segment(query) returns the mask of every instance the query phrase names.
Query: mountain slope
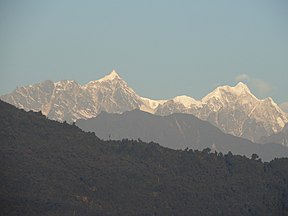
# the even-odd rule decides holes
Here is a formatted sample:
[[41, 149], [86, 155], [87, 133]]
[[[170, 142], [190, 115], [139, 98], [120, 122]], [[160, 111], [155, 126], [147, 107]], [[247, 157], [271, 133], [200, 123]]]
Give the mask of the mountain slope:
[[39, 113], [25, 112], [5, 103], [0, 101], [0, 166], [0, 198], [1, 214], [6, 216], [15, 215], [29, 216], [40, 215], [88, 215], [191, 215], [215, 216], [242, 215], [288, 215], [287, 199], [288, 195], [288, 163], [287, 159], [278, 159], [269, 163], [265, 163], [230, 154], [226, 155], [195, 151], [176, 151], [161, 147], [154, 143], [147, 144], [140, 141], [115, 141], [103, 142], [91, 133], [85, 133], [75, 126], [48, 120]]
[[114, 70], [110, 74], [98, 80], [92, 81], [84, 85], [80, 85], [76, 82], [67, 80], [54, 83], [52, 81], [48, 81], [24, 87], [17, 88], [14, 92], [0, 97], [3, 100], [17, 107], [27, 110], [40, 111], [50, 119], [72, 123], [78, 119], [87, 119], [97, 116], [102, 110], [111, 113], [121, 113], [135, 109], [138, 109], [158, 115], [169, 115], [175, 113], [185, 113], [192, 114], [203, 120], [206, 120], [219, 128], [224, 132], [240, 137], [246, 138], [252, 141], [258, 142], [261, 137], [270, 135], [281, 131], [286, 123], [288, 123], [288, 115], [282, 111], [274, 101], [270, 98], [260, 100], [254, 96], [246, 85], [240, 82], [235, 87], [225, 86], [220, 86], [199, 101], [191, 97], [183, 95], [167, 100], [153, 100], [139, 96]]
[[283, 112], [271, 98], [269, 98], [262, 100], [257, 99], [250, 91], [246, 85], [240, 82], [235, 87], [225, 86], [219, 87], [205, 97], [189, 106], [185, 106], [183, 102], [178, 102], [174, 100], [170, 100], [163, 104], [157, 107], [155, 114], [160, 115], [169, 115], [173, 113], [185, 113], [192, 114], [203, 120], [206, 120], [219, 128], [226, 133], [232, 134], [236, 136], [246, 138], [253, 141], [258, 141], [263, 136], [269, 135], [282, 130], [284, 126], [288, 121], [287, 115]]
[[279, 132], [266, 137], [262, 137], [260, 141], [262, 142], [260, 143], [278, 143], [285, 146], [288, 146], [288, 124], [286, 124], [282, 131]]
[[119, 113], [141, 107], [146, 110], [150, 109], [147, 104], [143, 102], [141, 98], [137, 95], [117, 73], [113, 70], [110, 74], [101, 79], [87, 83], [88, 84], [82, 86], [74, 81], [61, 81], [54, 83], [52, 81], [48, 81], [24, 87], [18, 88], [10, 94], [1, 96], [1, 99], [17, 107], [27, 110], [40, 111], [49, 118], [54, 120], [72, 122], [78, 119], [85, 119], [97, 116], [102, 110], [113, 113]]
[[[288, 102], [287, 102], [280, 104], [280, 108], [285, 112], [288, 113]], [[287, 113], [287, 115], [288, 115], [288, 114]]]
[[78, 120], [75, 124], [85, 131], [95, 132], [96, 135], [105, 140], [112, 139], [121, 139], [125, 138], [132, 139], [140, 139], [146, 142], [156, 142], [163, 146], [175, 149], [186, 149], [184, 148], [198, 149], [202, 150], [208, 147], [219, 152], [226, 153], [230, 151], [235, 154], [245, 155], [249, 157], [254, 153], [256, 153], [262, 158], [267, 161], [277, 157], [288, 157], [288, 148], [282, 146], [278, 144], [266, 144], [264, 145], [252, 143], [251, 141], [226, 134], [208, 122], [201, 120], [190, 114], [181, 114], [179, 113], [168, 116], [157, 116], [138, 110], [134, 110], [120, 114], [111, 114], [103, 112], [96, 117], [86, 120]]

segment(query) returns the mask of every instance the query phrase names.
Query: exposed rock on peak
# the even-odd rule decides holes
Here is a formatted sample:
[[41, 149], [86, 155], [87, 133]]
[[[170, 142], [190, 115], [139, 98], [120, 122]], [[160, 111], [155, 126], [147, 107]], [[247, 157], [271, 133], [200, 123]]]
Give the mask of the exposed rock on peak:
[[219, 128], [223, 131], [237, 136], [247, 138], [253, 141], [258, 141], [261, 137], [280, 132], [288, 121], [288, 114], [283, 112], [275, 102], [270, 98], [262, 100], [255, 97], [244, 83], [240, 82], [234, 86], [227, 85], [218, 87], [200, 100], [196, 100], [191, 97], [183, 95], [175, 97], [169, 100], [154, 100], [139, 96], [119, 75], [114, 69], [111, 73], [98, 80], [92, 81], [82, 86], [76, 82], [71, 80], [65, 80], [54, 83], [48, 80], [43, 82], [23, 87], [19, 87], [13, 92], [9, 94], [1, 96], [1, 99], [20, 108], [27, 110], [40, 111], [49, 118], [54, 120], [72, 122], [78, 119], [85, 119], [97, 116], [102, 110], [111, 113], [121, 113], [135, 109], [139, 109], [148, 112], [159, 115], [169, 115], [175, 113], [184, 113], [193, 114], [202, 120], [206, 120]]

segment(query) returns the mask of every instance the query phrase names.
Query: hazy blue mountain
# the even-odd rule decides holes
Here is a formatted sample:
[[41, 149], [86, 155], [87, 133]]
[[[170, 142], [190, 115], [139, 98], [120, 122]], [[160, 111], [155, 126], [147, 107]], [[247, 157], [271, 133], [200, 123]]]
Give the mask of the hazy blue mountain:
[[249, 157], [254, 153], [256, 153], [265, 160], [270, 160], [276, 157], [288, 157], [288, 148], [278, 144], [256, 144], [248, 140], [224, 133], [219, 129], [208, 122], [201, 120], [190, 114], [185, 114], [177, 113], [167, 116], [158, 116], [138, 110], [134, 110], [119, 114], [110, 114], [106, 112], [103, 112], [99, 115], [97, 117], [85, 120], [78, 120], [75, 124], [85, 131], [95, 132], [96, 135], [101, 138], [106, 140], [113, 139], [117, 140], [125, 138], [132, 139], [140, 139], [146, 142], [154, 141], [163, 146], [175, 149], [183, 149], [188, 148], [201, 150], [208, 147], [219, 152], [226, 153], [230, 151], [235, 154], [245, 155]]

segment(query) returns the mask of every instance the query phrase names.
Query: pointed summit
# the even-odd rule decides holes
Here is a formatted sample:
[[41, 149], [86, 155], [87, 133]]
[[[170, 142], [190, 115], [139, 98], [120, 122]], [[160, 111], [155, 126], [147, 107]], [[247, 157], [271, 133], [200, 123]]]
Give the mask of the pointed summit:
[[117, 72], [115, 72], [117, 71], [113, 69], [112, 72], [109, 73], [109, 74], [102, 78], [97, 81], [101, 81], [99, 82], [107, 81], [111, 81], [115, 79], [121, 79], [121, 78]]
[[120, 77], [114, 68], [111, 73], [104, 77], [103, 80], [105, 78], [107, 80], [112, 80], [116, 78], [120, 78]]
[[220, 86], [215, 89], [219, 91], [221, 91], [233, 93], [239, 95], [237, 94], [248, 93], [252, 94], [251, 93], [251, 92], [247, 85], [242, 82], [239, 82], [237, 85], [233, 86], [226, 85], [224, 86]]
[[[239, 95], [245, 93], [243, 94], [247, 94], [247, 93], [251, 95], [252, 95], [252, 94], [248, 86], [242, 82], [239, 82], [238, 84], [233, 87], [229, 87], [231, 92], [231, 89], [234, 93], [238, 95], [239, 93]], [[253, 96], [255, 97], [254, 94]]]
[[104, 82], [111, 81], [112, 81], [116, 79], [124, 82], [126, 81], [122, 80], [122, 79], [116, 71], [116, 70], [113, 69], [109, 74], [97, 80], [95, 80], [91, 81], [84, 86], [85, 88], [94, 86], [96, 85], [97, 87], [98, 83]]
[[250, 93], [250, 90], [247, 85], [242, 82], [239, 82], [234, 88], [236, 89], [249, 91]]
[[116, 78], [114, 77], [119, 77], [119, 76], [115, 69], [113, 69], [111, 73], [108, 75], [113, 77]]
[[242, 82], [239, 82], [237, 85], [233, 86], [226, 85], [217, 87], [216, 89], [207, 95], [203, 98], [202, 97], [202, 102], [206, 102], [210, 100], [212, 98], [217, 98], [222, 100], [223, 96], [227, 94], [228, 93], [237, 96], [237, 97], [243, 95], [251, 95], [254, 99], [258, 100], [251, 92], [247, 85]]

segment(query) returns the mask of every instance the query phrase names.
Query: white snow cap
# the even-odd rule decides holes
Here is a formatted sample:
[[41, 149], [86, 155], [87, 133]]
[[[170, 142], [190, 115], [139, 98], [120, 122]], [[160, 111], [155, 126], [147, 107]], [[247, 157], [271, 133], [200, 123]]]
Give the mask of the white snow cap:
[[229, 86], [227, 85], [218, 87], [217, 89], [225, 90], [225, 91], [237, 94], [246, 93], [251, 93], [250, 90], [247, 85], [242, 82], [239, 82], [237, 85], [233, 86]]
[[205, 102], [206, 102], [212, 98], [215, 98], [222, 99], [223, 94], [226, 94], [226, 92], [232, 93], [233, 94], [239, 96], [243, 94], [248, 94], [252, 96], [254, 98], [258, 100], [250, 91], [250, 90], [247, 85], [242, 82], [239, 82], [237, 85], [233, 86], [226, 85], [217, 87], [216, 89], [207, 95], [200, 101]]
[[240, 94], [244, 92], [249, 92], [250, 94], [250, 90], [247, 85], [242, 82], [239, 82], [237, 85], [233, 86], [226, 85], [217, 87], [214, 91], [216, 90], [220, 91], [218, 90], [222, 90], [233, 93]]
[[194, 98], [184, 95], [180, 96], [177, 96], [174, 98], [173, 99], [174, 102], [177, 102], [182, 104], [186, 107], [188, 108], [192, 105], [195, 105], [199, 103], [199, 102], [194, 99]]
[[99, 81], [115, 80], [113, 79], [117, 78], [121, 78], [120, 77], [116, 71], [116, 70], [113, 69], [112, 72], [101, 79]]
[[111, 72], [107, 75], [102, 78], [101, 78], [97, 80], [91, 81], [82, 87], [85, 88], [90, 87], [96, 85], [96, 87], [98, 83], [109, 81], [112, 81], [117, 78], [117, 79], [121, 79], [122, 80], [121, 78], [115, 70], [113, 68], [112, 72]]
[[249, 91], [250, 93], [250, 90], [247, 85], [242, 82], [239, 82], [234, 88], [240, 91]]

